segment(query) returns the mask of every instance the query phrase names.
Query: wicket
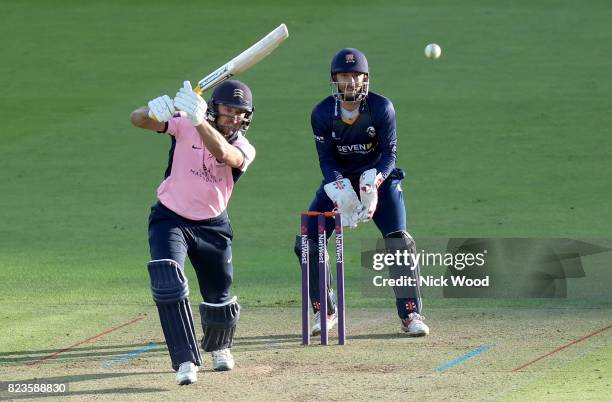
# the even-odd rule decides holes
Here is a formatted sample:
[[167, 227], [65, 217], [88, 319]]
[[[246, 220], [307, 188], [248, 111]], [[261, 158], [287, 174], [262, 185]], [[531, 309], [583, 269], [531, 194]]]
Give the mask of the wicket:
[[318, 250], [319, 289], [320, 301], [321, 333], [321, 345], [328, 345], [327, 316], [327, 289], [329, 285], [327, 280], [326, 263], [327, 249], [326, 218], [334, 218], [335, 224], [336, 275], [337, 281], [337, 297], [338, 341], [339, 345], [344, 345], [346, 341], [345, 328], [344, 271], [343, 248], [343, 233], [341, 215], [335, 212], [302, 212], [301, 217], [301, 259], [302, 281], [302, 345], [310, 345], [309, 307], [309, 258], [308, 225], [310, 218], [317, 218], [318, 236], [317, 246]]

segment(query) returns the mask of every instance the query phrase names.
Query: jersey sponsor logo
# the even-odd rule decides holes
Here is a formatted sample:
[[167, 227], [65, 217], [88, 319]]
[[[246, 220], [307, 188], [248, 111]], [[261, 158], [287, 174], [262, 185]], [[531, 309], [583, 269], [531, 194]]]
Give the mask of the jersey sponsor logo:
[[367, 144], [362, 144], [340, 145], [336, 145], [337, 149], [340, 154], [352, 154], [356, 153], [361, 154], [365, 154], [369, 153], [373, 150], [373, 146], [372, 142]]
[[199, 170], [190, 169], [190, 173], [194, 174], [194, 175], [199, 177], [204, 181], [210, 183], [218, 183], [222, 181], [222, 178], [218, 178], [211, 174], [210, 171], [201, 169]]
[[373, 126], [369, 126], [366, 131], [368, 135], [372, 138], [376, 136], [376, 131], [374, 127]]
[[201, 178], [204, 181], [210, 183], [218, 183], [224, 180], [222, 179], [224, 178], [215, 176], [212, 169], [206, 166], [206, 165], [203, 161], [202, 166], [202, 168], [197, 170], [194, 169], [190, 169], [190, 173]]

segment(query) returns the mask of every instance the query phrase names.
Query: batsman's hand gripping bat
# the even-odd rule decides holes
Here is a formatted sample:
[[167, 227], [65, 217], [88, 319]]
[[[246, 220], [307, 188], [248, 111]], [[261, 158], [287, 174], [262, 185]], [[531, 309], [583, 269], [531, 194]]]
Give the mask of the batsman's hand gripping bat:
[[[205, 91], [234, 76], [241, 74], [259, 62], [267, 56], [285, 40], [289, 35], [286, 25], [283, 23], [264, 37], [243, 52], [202, 79], [198, 83], [194, 90], [195, 93], [201, 94]], [[148, 117], [155, 118], [150, 111]]]

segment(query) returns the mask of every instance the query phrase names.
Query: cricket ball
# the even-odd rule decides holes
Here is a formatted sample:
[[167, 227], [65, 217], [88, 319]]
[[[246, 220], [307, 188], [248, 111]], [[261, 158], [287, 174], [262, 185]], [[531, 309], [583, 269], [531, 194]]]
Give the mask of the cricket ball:
[[429, 43], [425, 48], [424, 52], [426, 57], [430, 59], [438, 59], [441, 55], [441, 50], [440, 46], [434, 43]]

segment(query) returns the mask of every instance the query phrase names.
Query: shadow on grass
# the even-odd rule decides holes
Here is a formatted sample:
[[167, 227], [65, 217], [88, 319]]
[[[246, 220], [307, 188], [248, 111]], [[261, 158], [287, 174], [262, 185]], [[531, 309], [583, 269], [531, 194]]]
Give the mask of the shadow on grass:
[[[267, 348], [271, 346], [279, 347], [284, 349], [297, 348], [303, 347], [301, 334], [282, 334], [278, 335], [263, 335], [240, 337], [235, 338], [234, 348], [239, 352], [259, 350]], [[363, 334], [351, 336], [347, 333], [347, 344], [354, 340], [360, 340], [397, 339], [399, 338], [412, 339], [405, 334], [397, 332], [396, 333]], [[329, 345], [337, 344], [337, 339], [334, 335], [334, 330], [329, 335]], [[320, 335], [310, 336], [311, 344], [315, 345], [319, 343], [320, 339]]]
[[[150, 344], [150, 341], [145, 343], [124, 344], [118, 345], [104, 345], [96, 346], [94, 345], [82, 347], [76, 347], [69, 350], [79, 351], [94, 350], [101, 350], [122, 348], [126, 348], [141, 347], [146, 346]], [[62, 349], [43, 349], [35, 351], [33, 350], [18, 351], [0, 352], [0, 356], [5, 356], [25, 354], [31, 355], [34, 354], [48, 354], [56, 352]]]
[[[54, 353], [60, 352], [64, 349], [51, 349], [5, 352], [0, 352], [0, 366], [25, 365], [35, 366], [51, 362], [61, 363], [89, 359], [103, 359], [113, 360], [134, 352], [138, 349], [150, 345], [150, 343], [139, 343], [135, 344], [127, 344], [81, 347], [70, 349], [50, 358], [45, 358]], [[241, 336], [235, 337], [234, 348], [238, 351], [249, 351], [274, 346], [286, 348], [297, 348], [302, 346], [301, 334], [271, 334], [269, 335]], [[408, 338], [406, 334], [398, 333], [347, 335], [347, 342], [354, 340], [366, 340]], [[151, 350], [146, 351], [146, 356], [156, 357], [167, 356], [167, 350], [165, 342], [159, 342], [159, 346]], [[334, 335], [336, 331], [331, 331], [329, 341], [330, 345], [338, 342]], [[311, 336], [311, 344], [319, 343], [320, 336]]]
[[[150, 342], [125, 345], [96, 346], [94, 345], [85, 347], [73, 348], [63, 351], [65, 349], [49, 349], [24, 351], [4, 352], [0, 353], [0, 366], [5, 365], [37, 365], [48, 361], [61, 362], [104, 357], [112, 360], [134, 352], [143, 347], [150, 345]], [[156, 348], [146, 352], [147, 355], [162, 355], [167, 353], [164, 341], [160, 342]], [[47, 356], [60, 352], [57, 356], [47, 358]]]
[[[266, 335], [246, 336], [238, 336], [234, 339], [236, 343], [245, 343], [249, 344], [270, 343], [301, 342], [301, 334], [293, 334]], [[404, 338], [408, 338], [408, 335], [398, 332], [394, 332], [392, 333], [364, 334], [351, 336], [347, 333], [347, 339], [362, 339], [366, 340], [371, 339], [381, 339]], [[334, 335], [335, 329], [330, 332], [330, 339]], [[314, 335], [310, 338], [318, 338], [320, 335]]]

